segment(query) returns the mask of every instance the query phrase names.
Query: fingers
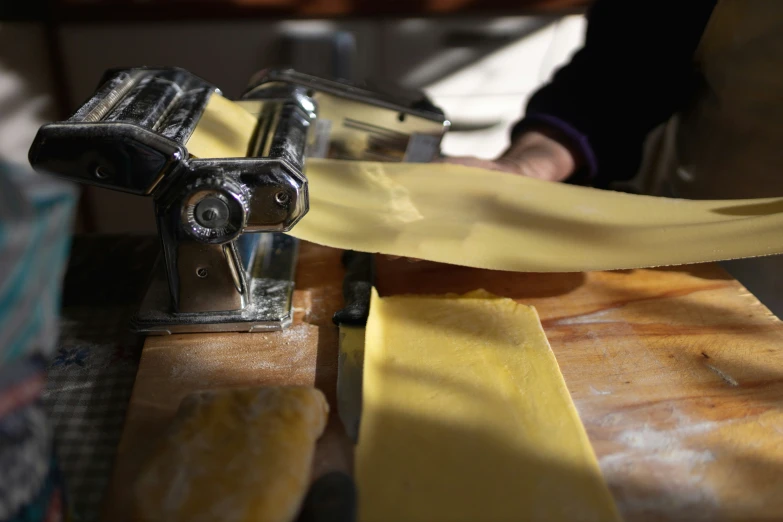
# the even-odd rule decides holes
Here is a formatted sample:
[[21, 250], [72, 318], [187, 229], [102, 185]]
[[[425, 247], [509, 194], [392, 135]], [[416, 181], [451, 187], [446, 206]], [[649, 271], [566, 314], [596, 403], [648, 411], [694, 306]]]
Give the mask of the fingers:
[[469, 156], [448, 156], [439, 158], [437, 162], [466, 166], [510, 173], [548, 181], [562, 181], [572, 174], [575, 167], [573, 158], [565, 147], [554, 141], [544, 136], [534, 136], [526, 141], [520, 141], [495, 160], [490, 160]]
[[503, 154], [499, 160], [504, 160], [516, 164], [520, 174], [527, 176], [548, 181], [562, 181], [572, 174], [576, 167], [575, 159], [564, 145], [544, 134], [535, 131], [531, 131], [521, 135]]
[[518, 165], [512, 160], [504, 158], [500, 158], [497, 160], [490, 160], [467, 156], [454, 156], [441, 158], [439, 162], [454, 164], [491, 170], [507, 172], [517, 174], [521, 173]]
[[440, 158], [440, 162], [445, 163], [456, 164], [475, 167], [483, 167], [487, 165], [492, 163], [492, 161], [470, 156], [452, 156], [448, 157], [444, 157]]
[[422, 261], [421, 259], [404, 257], [402, 256], [388, 255], [384, 255], [384, 258], [390, 261], [401, 261], [403, 260], [408, 262], [415, 263]]

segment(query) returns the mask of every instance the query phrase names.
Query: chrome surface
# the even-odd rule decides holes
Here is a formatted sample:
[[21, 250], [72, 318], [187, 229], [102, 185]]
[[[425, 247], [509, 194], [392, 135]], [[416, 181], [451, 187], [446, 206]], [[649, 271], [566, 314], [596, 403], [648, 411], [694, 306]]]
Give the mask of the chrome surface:
[[450, 124], [441, 111], [428, 102], [420, 93], [395, 92], [395, 96], [371, 91], [349, 84], [321, 79], [288, 70], [264, 70], [255, 76], [243, 99], [257, 99], [266, 97], [273, 93], [287, 92], [303, 98], [305, 107], [310, 101], [317, 116], [313, 130], [308, 135], [306, 156], [350, 160], [428, 162], [439, 156], [441, 141]]
[[233, 240], [241, 234], [247, 222], [248, 206], [245, 193], [242, 186], [225, 179], [205, 176], [197, 179], [195, 183], [186, 187], [184, 197], [181, 204], [181, 224], [184, 230], [195, 239], [201, 242], [213, 244], [220, 244]]
[[68, 120], [47, 124], [40, 128], [29, 152], [29, 159], [33, 168], [78, 182], [141, 195], [156, 196], [163, 185], [161, 181], [176, 178], [175, 171], [189, 159], [184, 145], [198, 123], [210, 97], [220, 90], [185, 70], [174, 68], [136, 68], [108, 72], [97, 91]]
[[291, 168], [290, 164], [283, 162], [269, 162], [261, 173], [239, 175], [243, 185], [248, 188], [251, 195], [248, 202], [249, 208], [249, 215], [245, 230], [252, 232], [288, 231], [307, 213], [309, 207], [308, 188], [306, 179], [301, 172]]
[[276, 233], [249, 236], [263, 238], [252, 248], [257, 253], [254, 262], [250, 265], [248, 302], [242, 310], [230, 311], [220, 313], [214, 312], [185, 313], [171, 311], [167, 278], [163, 262], [159, 259], [152, 282], [138, 313], [133, 319], [133, 328], [138, 332], [163, 335], [177, 333], [237, 331], [258, 332], [280, 330], [290, 325], [293, 317], [292, 306], [295, 269], [298, 251], [298, 242], [287, 235]]
[[185, 148], [211, 96], [221, 94], [217, 88], [180, 68], [140, 68], [108, 71], [95, 94], [66, 121], [42, 126], [29, 153], [32, 166], [76, 181], [153, 197], [162, 249], [159, 271], [135, 323], [139, 331], [154, 333], [210, 331], [262, 331], [282, 328], [291, 323], [291, 302], [297, 241], [285, 235], [309, 210], [306, 158], [311, 157], [390, 161], [431, 161], [439, 152], [440, 142], [449, 124], [441, 112], [420, 96], [394, 96], [287, 71], [263, 71], [239, 102], [258, 119], [248, 158], [193, 158]]

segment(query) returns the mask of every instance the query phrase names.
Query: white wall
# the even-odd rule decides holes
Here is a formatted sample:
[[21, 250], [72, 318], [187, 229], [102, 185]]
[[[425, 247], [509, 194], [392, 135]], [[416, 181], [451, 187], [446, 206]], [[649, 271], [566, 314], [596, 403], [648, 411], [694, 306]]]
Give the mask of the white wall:
[[40, 125], [52, 120], [56, 114], [52, 95], [53, 91], [43, 29], [35, 24], [11, 23], [0, 23], [0, 158], [20, 163], [27, 163], [27, 151]]
[[[572, 54], [582, 45], [585, 22], [582, 16], [570, 16], [559, 19], [521, 39], [481, 59], [470, 66], [428, 85], [426, 90], [433, 99], [437, 100], [454, 124], [484, 126], [488, 128], [474, 131], [450, 133], [444, 141], [443, 152], [448, 155], [472, 155], [489, 159], [496, 157], [508, 146], [510, 128], [522, 117], [525, 105], [531, 95], [552, 76], [554, 70], [567, 62]], [[523, 23], [525, 19], [519, 19], [516, 23]]]

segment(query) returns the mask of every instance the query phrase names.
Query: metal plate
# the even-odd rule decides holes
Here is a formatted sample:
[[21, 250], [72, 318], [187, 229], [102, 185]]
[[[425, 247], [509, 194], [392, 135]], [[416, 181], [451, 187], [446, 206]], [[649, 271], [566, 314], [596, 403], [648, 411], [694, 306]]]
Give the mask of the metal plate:
[[280, 233], [273, 233], [270, 242], [261, 242], [262, 247], [256, 254], [248, 281], [250, 292], [250, 301], [244, 310], [218, 313], [176, 313], [170, 311], [171, 298], [162, 259], [158, 259], [148, 291], [138, 313], [131, 322], [135, 332], [157, 335], [180, 333], [215, 332], [257, 332], [281, 330], [290, 325], [293, 317], [292, 304], [295, 270], [298, 254], [298, 240]]

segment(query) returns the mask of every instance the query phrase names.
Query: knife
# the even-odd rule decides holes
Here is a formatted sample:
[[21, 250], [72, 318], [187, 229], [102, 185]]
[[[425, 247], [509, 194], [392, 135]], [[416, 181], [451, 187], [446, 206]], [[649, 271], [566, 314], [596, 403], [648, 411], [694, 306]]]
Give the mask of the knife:
[[373, 254], [346, 250], [341, 258], [346, 272], [343, 285], [344, 308], [334, 314], [333, 322], [340, 327], [339, 342], [337, 392], [338, 414], [350, 439], [355, 443], [358, 439], [362, 400], [362, 384], [365, 328], [369, 313], [371, 293], [374, 281], [375, 270]]
[[345, 473], [338, 471], [333, 471], [317, 479], [311, 486], [305, 498], [296, 522], [356, 522], [357, 494], [353, 479]]

